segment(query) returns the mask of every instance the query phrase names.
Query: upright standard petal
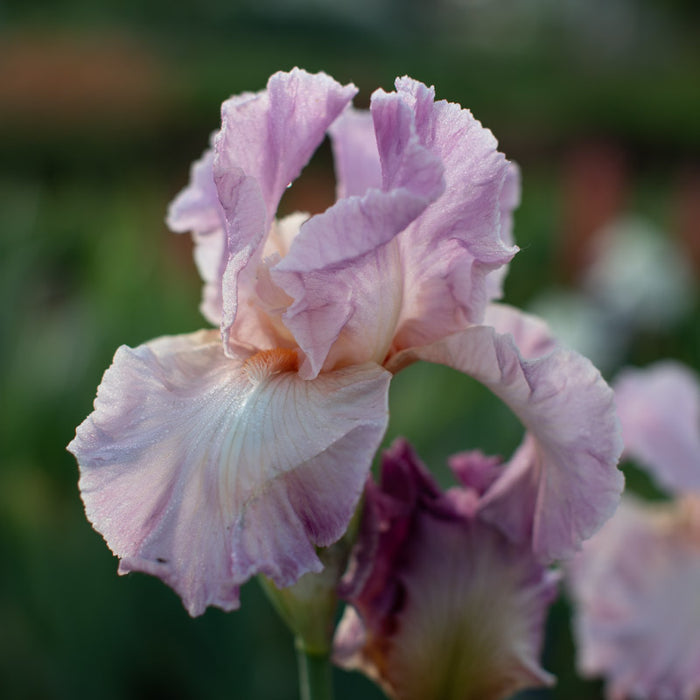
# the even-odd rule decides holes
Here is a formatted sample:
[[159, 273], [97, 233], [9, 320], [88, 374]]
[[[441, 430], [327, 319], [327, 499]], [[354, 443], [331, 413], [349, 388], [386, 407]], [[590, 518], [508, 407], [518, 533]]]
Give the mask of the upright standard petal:
[[[546, 562], [569, 556], [611, 516], [618, 504], [624, 481], [616, 466], [622, 447], [612, 393], [600, 374], [587, 359], [574, 352], [554, 346], [543, 334], [543, 324], [508, 307], [501, 307], [489, 315], [498, 327], [475, 326], [431, 345], [398, 353], [386, 366], [393, 372], [418, 359], [447, 365], [473, 377], [489, 388], [509, 406], [529, 431], [515, 467], [484, 500], [484, 515], [495, 522], [508, 514], [507, 502], [514, 492], [512, 481], [528, 485], [522, 491], [537, 501], [532, 526], [533, 545], [536, 553]], [[543, 355], [524, 358], [516, 345], [511, 328], [529, 354], [541, 347], [549, 350]]]
[[568, 568], [568, 578], [575, 606], [575, 631], [579, 669], [585, 676], [603, 676], [606, 681], [606, 696], [614, 700], [695, 700], [700, 692], [700, 520], [693, 520], [684, 509], [685, 503], [644, 504], [626, 496], [613, 519], [587, 543]]
[[661, 361], [645, 369], [625, 369], [618, 376], [614, 384], [615, 399], [622, 426], [625, 453], [649, 469], [661, 485], [677, 493], [687, 490], [700, 491], [700, 383], [697, 376], [687, 367], [672, 361]]
[[238, 606], [238, 587], [250, 577], [261, 572], [283, 587], [291, 584], [304, 573], [322, 568], [314, 547], [328, 545], [340, 537], [348, 525], [387, 421], [388, 373], [376, 365], [367, 364], [329, 373], [312, 382], [303, 381], [294, 370], [297, 360], [293, 351], [277, 350], [237, 359], [226, 357], [214, 331], [158, 339], [135, 349], [121, 348], [102, 380], [93, 412], [78, 429], [70, 448], [81, 466], [80, 487], [88, 518], [121, 560], [120, 573], [139, 570], [158, 576], [177, 591], [191, 615], [198, 615], [210, 604], [229, 610]]
[[467, 110], [446, 101], [434, 102], [434, 89], [405, 77], [396, 81], [397, 93], [416, 112], [416, 130], [421, 143], [444, 164], [446, 191], [400, 238], [401, 253], [405, 274], [405, 290], [400, 324], [394, 346], [396, 350], [427, 344], [460, 330], [470, 323], [481, 323], [486, 305], [497, 291], [497, 283], [486, 280], [490, 274], [508, 263], [518, 249], [512, 245], [511, 214], [519, 199], [517, 173], [497, 149], [497, 140]]
[[[344, 667], [361, 669], [384, 687], [390, 697], [400, 700], [494, 700], [507, 697], [522, 687], [550, 684], [553, 678], [538, 665], [546, 611], [556, 594], [556, 575], [539, 564], [527, 543], [518, 545], [508, 540], [498, 529], [480, 519], [477, 512], [460, 509], [467, 491], [459, 487], [444, 495], [406, 443], [399, 441], [383, 456], [381, 486], [368, 485], [359, 543], [351, 573], [342, 591], [350, 604], [336, 633], [334, 660]], [[483, 472], [484, 459], [471, 456], [471, 467]]]
[[404, 288], [402, 265], [392, 241], [443, 191], [443, 169], [440, 161], [421, 144], [415, 132], [415, 115], [409, 106], [396, 95], [388, 95], [379, 91], [373, 95], [372, 110], [382, 171], [382, 190], [370, 189], [361, 197], [354, 196], [340, 201], [324, 213], [312, 218], [303, 225], [288, 254], [272, 271], [273, 278], [294, 301], [284, 316], [284, 322], [294, 335], [307, 357], [301, 372], [310, 378], [323, 369], [369, 360], [381, 363], [389, 350], [401, 307]]
[[353, 85], [343, 86], [323, 73], [313, 75], [296, 68], [288, 73], [277, 73], [269, 79], [266, 91], [232, 98], [222, 105], [222, 127], [215, 144], [214, 178], [226, 218], [226, 246], [227, 262], [223, 277], [224, 294], [222, 327], [226, 341], [232, 331], [238, 305], [239, 276], [253, 257], [260, 252], [285, 188], [297, 177], [323, 139], [328, 128], [357, 92]]

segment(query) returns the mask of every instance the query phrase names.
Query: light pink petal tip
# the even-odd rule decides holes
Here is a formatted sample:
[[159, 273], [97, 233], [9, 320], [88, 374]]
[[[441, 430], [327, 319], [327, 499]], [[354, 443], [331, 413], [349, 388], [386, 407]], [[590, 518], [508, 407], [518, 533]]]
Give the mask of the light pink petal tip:
[[215, 325], [220, 325], [222, 310], [222, 297], [221, 280], [226, 263], [225, 252], [225, 215], [219, 199], [213, 176], [214, 151], [210, 148], [191, 167], [189, 183], [170, 204], [166, 220], [171, 230], [178, 233], [191, 232], [195, 244], [194, 257], [199, 272], [205, 284], [200, 309], [205, 318]]
[[222, 326], [226, 342], [234, 324], [238, 302], [239, 276], [254, 255], [259, 252], [271, 225], [284, 190], [299, 174], [323, 139], [329, 126], [349, 103], [356, 92], [355, 85], [343, 86], [324, 73], [311, 74], [296, 68], [288, 73], [276, 73], [269, 79], [266, 91], [255, 94], [233, 97], [222, 105], [222, 127], [215, 144], [214, 178], [226, 218], [227, 264], [223, 277], [224, 295]]
[[171, 230], [178, 233], [189, 232], [201, 234], [206, 234], [223, 229], [224, 221], [224, 213], [220, 203], [213, 176], [214, 151], [210, 148], [203, 153], [201, 158], [193, 163], [190, 170], [190, 180], [188, 184], [171, 203], [168, 209], [166, 220]]
[[700, 491], [700, 383], [696, 374], [679, 363], [671, 361], [661, 361], [645, 369], [624, 369], [614, 383], [616, 405], [621, 422], [626, 454], [649, 469], [662, 486], [679, 493], [688, 490]]
[[[624, 481], [616, 466], [622, 447], [611, 390], [591, 363], [581, 355], [554, 345], [540, 321], [507, 307], [495, 307], [486, 317], [494, 326], [475, 326], [431, 345], [400, 353], [388, 367], [394, 369], [416, 358], [450, 366], [477, 379], [503, 400], [520, 419], [529, 433], [506, 473], [491, 490], [482, 505], [484, 517], [501, 524], [515, 539], [532, 536], [534, 551], [546, 562], [568, 557], [612, 515], [619, 501]], [[534, 515], [530, 524], [527, 519], [514, 521], [512, 499], [532, 498]], [[524, 350], [525, 356], [519, 350], [515, 337]]]
[[80, 487], [88, 518], [121, 560], [120, 572], [143, 571], [160, 577], [177, 591], [191, 615], [198, 615], [210, 604], [229, 610], [238, 606], [238, 587], [254, 574], [264, 573], [281, 586], [288, 586], [305, 573], [322, 569], [314, 547], [328, 545], [345, 533], [387, 422], [388, 373], [375, 365], [368, 364], [325, 374], [313, 383], [302, 380], [296, 372], [271, 373], [261, 357], [246, 362], [225, 357], [216, 331], [159, 339], [134, 349], [120, 348], [99, 389], [94, 411], [79, 428], [70, 448], [81, 466]]

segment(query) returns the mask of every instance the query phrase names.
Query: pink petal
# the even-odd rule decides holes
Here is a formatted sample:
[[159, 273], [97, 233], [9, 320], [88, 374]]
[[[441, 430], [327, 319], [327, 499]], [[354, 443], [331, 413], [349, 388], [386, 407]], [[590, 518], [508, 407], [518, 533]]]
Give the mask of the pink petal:
[[213, 176], [214, 150], [208, 149], [201, 158], [192, 165], [189, 184], [178, 195], [170, 205], [167, 217], [167, 225], [177, 233], [191, 231], [195, 243], [194, 256], [200, 274], [205, 283], [202, 301], [200, 309], [207, 320], [217, 326], [221, 321], [222, 305], [221, 280], [225, 266], [225, 215], [219, 199]]
[[[513, 309], [502, 308], [489, 314], [493, 320], [498, 316], [500, 327], [475, 326], [431, 345], [399, 353], [387, 366], [392, 372], [417, 359], [443, 364], [470, 375], [488, 387], [510, 407], [532, 435], [532, 461], [504, 475], [485, 498], [484, 514], [494, 521], [507, 509], [507, 498], [519, 484], [534, 480], [536, 487], [533, 539], [534, 551], [546, 562], [570, 555], [610, 517], [616, 508], [623, 485], [623, 476], [615, 467], [622, 448], [611, 390], [590, 362], [575, 352], [556, 347], [539, 357], [523, 357], [511, 334], [498, 332], [514, 329], [524, 347], [531, 352], [539, 346], [549, 347], [542, 335], [542, 325]], [[521, 496], [533, 498], [531, 489], [524, 489]]]
[[193, 232], [204, 234], [214, 232], [222, 229], [224, 224], [224, 213], [219, 200], [213, 176], [214, 151], [210, 148], [205, 151], [200, 159], [192, 164], [190, 171], [190, 180], [188, 184], [176, 197], [169, 206], [166, 220], [169, 227], [176, 233]]
[[700, 530], [689, 528], [684, 514], [677, 504], [646, 505], [626, 496], [614, 517], [584, 548], [571, 564], [568, 578], [576, 607], [575, 635], [577, 640], [579, 669], [587, 676], [600, 675], [606, 677], [608, 697], [615, 699], [632, 698], [694, 700], [700, 691], [700, 607], [698, 601], [700, 574]]
[[232, 98], [222, 105], [222, 127], [215, 144], [214, 178], [226, 218], [227, 265], [223, 277], [224, 298], [222, 327], [226, 341], [234, 323], [238, 306], [238, 278], [253, 256], [260, 251], [273, 220], [280, 199], [285, 189], [298, 175], [322, 140], [328, 127], [348, 104], [357, 90], [353, 85], [342, 86], [324, 73], [312, 75], [296, 68], [289, 73], [276, 73], [269, 79], [266, 91]]
[[512, 245], [511, 213], [518, 200], [516, 172], [497, 149], [496, 139], [466, 110], [445, 101], [434, 102], [434, 90], [408, 78], [400, 78], [396, 84], [398, 93], [416, 112], [416, 130], [421, 141], [444, 165], [446, 186], [444, 194], [400, 237], [401, 256], [405, 272], [404, 297], [400, 324], [394, 346], [398, 350], [429, 343], [464, 328], [468, 323], [481, 322], [486, 304], [497, 292], [499, 281], [486, 281], [489, 274], [506, 264], [518, 250]]
[[[520, 171], [518, 165], [510, 161], [500, 198], [500, 235], [504, 244], [511, 247], [515, 245], [513, 233], [513, 215], [520, 202], [521, 187], [520, 180]], [[500, 299], [503, 295], [503, 284], [508, 271], [508, 265], [506, 264], [487, 274], [487, 297], [489, 301]]]
[[459, 481], [464, 490], [473, 491], [479, 497], [483, 495], [502, 474], [503, 468], [500, 458], [484, 455], [480, 450], [473, 450], [452, 455], [448, 461], [450, 468]]
[[[120, 348], [98, 391], [94, 411], [79, 428], [70, 448], [81, 465], [80, 486], [88, 517], [121, 561], [120, 572], [145, 571], [161, 578], [175, 589], [192, 615], [200, 614], [210, 604], [229, 610], [238, 606], [238, 587], [251, 576], [263, 572], [281, 586], [290, 585], [304, 573], [322, 568], [314, 547], [330, 544], [344, 533], [359, 498], [372, 458], [386, 427], [388, 372], [369, 364], [326, 374], [309, 383], [274, 356], [259, 354], [246, 361], [226, 357], [215, 331], [158, 339], [135, 349]], [[289, 351], [278, 351], [282, 360], [289, 359]]]
[[334, 122], [329, 131], [332, 143], [337, 183], [337, 199], [352, 196], [363, 196], [370, 188], [380, 189], [382, 184], [381, 166], [372, 116], [369, 111], [349, 108]]
[[324, 213], [312, 218], [303, 225], [288, 254], [272, 271], [273, 278], [295, 301], [284, 316], [284, 321], [307, 356], [301, 371], [310, 378], [322, 369], [370, 360], [381, 363], [389, 349], [402, 299], [403, 273], [396, 247], [388, 244], [442, 191], [442, 168], [439, 161], [416, 139], [413, 110], [397, 95], [376, 91], [372, 99], [372, 110], [382, 170], [383, 190], [371, 189], [361, 197], [351, 197], [340, 201]]
[[642, 370], [626, 369], [621, 372], [614, 384], [616, 405], [621, 421], [626, 454], [650, 469], [661, 484], [675, 492], [687, 490], [700, 490], [700, 384], [697, 377], [691, 370], [676, 362], [663, 361]]

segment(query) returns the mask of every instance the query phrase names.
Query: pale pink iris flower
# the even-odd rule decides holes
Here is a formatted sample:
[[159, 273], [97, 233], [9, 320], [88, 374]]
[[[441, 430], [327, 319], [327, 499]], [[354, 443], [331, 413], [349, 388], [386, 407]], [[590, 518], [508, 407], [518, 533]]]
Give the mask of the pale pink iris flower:
[[588, 676], [603, 676], [606, 680], [606, 696], [612, 700], [695, 700], [700, 694], [700, 381], [689, 369], [675, 362], [663, 361], [642, 370], [626, 369], [615, 383], [616, 400], [622, 424], [626, 455], [648, 469], [654, 479], [674, 497], [670, 501], [649, 503], [626, 494], [617, 513], [572, 562], [568, 577], [576, 610], [575, 628], [580, 672]]
[[[623, 483], [615, 466], [620, 448], [610, 390], [587, 359], [553, 345], [536, 321], [510, 308], [494, 306], [508, 262], [516, 252], [511, 235], [512, 211], [519, 199], [518, 170], [498, 152], [495, 137], [459, 105], [434, 100], [434, 90], [408, 78], [397, 79], [395, 92], [375, 91], [368, 113], [351, 108], [355, 87], [296, 69], [271, 76], [265, 91], [233, 97], [222, 105], [222, 124], [209, 149], [193, 167], [190, 184], [173, 202], [167, 219], [174, 230], [193, 232], [197, 265], [204, 280], [203, 315], [222, 330], [156, 339], [134, 349], [120, 347], [100, 386], [93, 411], [69, 446], [81, 465], [80, 487], [88, 517], [121, 561], [119, 572], [144, 571], [160, 577], [176, 590], [193, 616], [211, 604], [229, 610], [238, 606], [240, 585], [255, 574], [266, 574], [281, 588], [322, 567], [315, 547], [330, 545], [346, 531], [387, 424], [387, 393], [392, 373], [418, 359], [447, 364], [482, 381], [512, 407], [529, 431], [520, 465], [511, 472], [523, 495], [534, 503], [534, 550], [545, 557], [568, 555], [612, 514]], [[338, 201], [322, 214], [274, 218], [281, 198], [328, 133], [335, 155]]]
[[[450, 458], [450, 465], [461, 484], [443, 493], [407, 443], [399, 440], [383, 455], [380, 485], [368, 482], [360, 533], [349, 571], [339, 590], [349, 604], [337, 629], [334, 644], [334, 661], [346, 669], [359, 669], [382, 686], [390, 697], [399, 700], [500, 700], [523, 688], [553, 684], [553, 677], [541, 668], [539, 661], [547, 612], [557, 593], [558, 573], [539, 562], [528, 539], [513, 541], [498, 525], [483, 517], [482, 504], [508, 470], [497, 458], [489, 458], [478, 452], [463, 453]], [[513, 503], [526, 519], [533, 504], [523, 499]]]

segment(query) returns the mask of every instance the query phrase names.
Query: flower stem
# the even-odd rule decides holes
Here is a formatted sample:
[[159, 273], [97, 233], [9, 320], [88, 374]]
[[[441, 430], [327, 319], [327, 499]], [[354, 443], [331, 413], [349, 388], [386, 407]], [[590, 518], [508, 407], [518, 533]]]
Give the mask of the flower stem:
[[299, 676], [300, 700], [333, 700], [332, 670], [329, 654], [316, 652], [306, 649], [301, 639], [297, 637], [295, 643], [297, 654]]

